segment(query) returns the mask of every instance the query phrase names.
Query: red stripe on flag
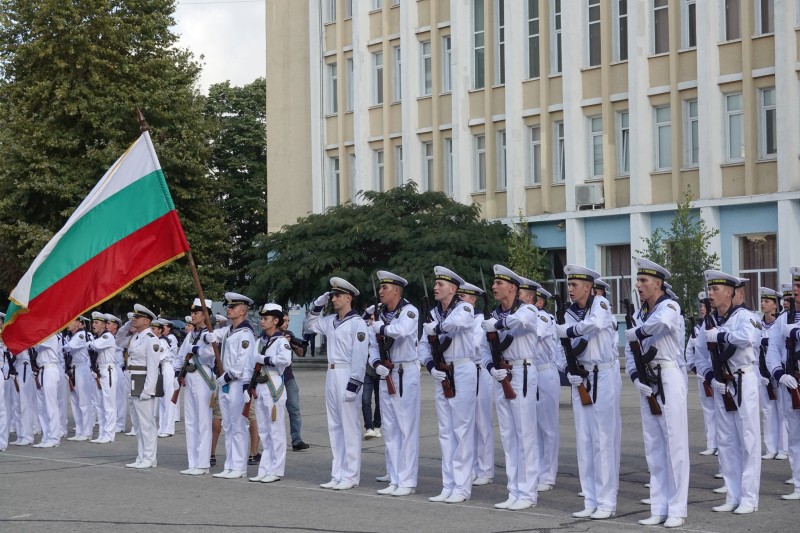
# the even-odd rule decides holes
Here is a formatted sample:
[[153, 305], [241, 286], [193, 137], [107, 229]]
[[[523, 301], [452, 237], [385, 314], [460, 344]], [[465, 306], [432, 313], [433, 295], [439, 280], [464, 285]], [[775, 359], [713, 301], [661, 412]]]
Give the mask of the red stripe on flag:
[[3, 331], [3, 340], [11, 352], [16, 354], [41, 342], [64, 327], [77, 316], [113, 296], [144, 275], [180, 256], [189, 248], [176, 212], [173, 210], [109, 247], [41, 293], [29, 303], [27, 312], [20, 313]]

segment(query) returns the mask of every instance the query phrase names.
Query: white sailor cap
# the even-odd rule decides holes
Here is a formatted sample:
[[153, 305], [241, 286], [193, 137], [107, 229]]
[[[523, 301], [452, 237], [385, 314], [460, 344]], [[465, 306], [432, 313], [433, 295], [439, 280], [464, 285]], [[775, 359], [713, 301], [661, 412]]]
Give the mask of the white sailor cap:
[[792, 281], [795, 282], [800, 282], [800, 267], [793, 267], [789, 269], [792, 277]]
[[449, 282], [459, 287], [466, 281], [457, 274], [451, 270], [441, 266], [435, 266], [434, 269], [435, 279]]
[[664, 281], [662, 286], [665, 290], [670, 289], [672, 289], [672, 285], [666, 281]]
[[0, 320], [4, 320], [6, 317], [6, 313], [4, 313], [0, 312]]
[[186, 316], [185, 315], [184, 320], [187, 324], [187, 325], [192, 323], [191, 316]]
[[667, 269], [656, 263], [646, 259], [640, 258], [635, 260], [635, 262], [637, 269], [637, 276], [645, 275], [655, 277], [662, 280], [666, 280], [670, 278], [671, 274]]
[[103, 316], [105, 316], [107, 322], [113, 322], [119, 325], [123, 324], [122, 323], [121, 319], [112, 314], [108, 313], [107, 313]]
[[105, 314], [95, 311], [91, 313], [92, 321], [96, 321], [107, 322], [108, 320]]
[[151, 327], [154, 327], [163, 328], [164, 325], [161, 319], [159, 318], [155, 318], [157, 319], [152, 320], [150, 324]]
[[167, 326], [174, 329], [174, 325], [172, 321], [166, 318], [162, 317], [158, 317], [158, 319], [157, 319], [162, 325]]
[[76, 319], [83, 323], [87, 324], [91, 322], [91, 320], [85, 316], [81, 315], [76, 318]]
[[228, 320], [227, 317], [220, 314], [216, 314], [215, 316], [215, 320], [220, 324], [226, 324]]
[[253, 300], [246, 296], [237, 293], [231, 292], [227, 292], [224, 294], [225, 302], [225, 306], [230, 307], [238, 305], [244, 305], [248, 306], [248, 307], [254, 303]]
[[736, 287], [737, 288], [744, 288], [749, 281], [749, 279], [747, 278], [736, 278], [738, 279], [738, 283]]
[[707, 293], [704, 291], [702, 291], [697, 294], [697, 299], [699, 302], [703, 302], [704, 300], [708, 299]]
[[283, 311], [282, 306], [274, 303], [265, 303], [261, 308], [259, 312], [259, 316], [272, 316], [278, 318], [278, 326], [281, 326], [283, 323]]
[[329, 281], [331, 286], [331, 293], [348, 294], [352, 296], [357, 296], [361, 293], [353, 285], [346, 280], [340, 277], [331, 277]]
[[569, 264], [564, 267], [564, 272], [568, 280], [579, 280], [588, 281], [593, 283], [595, 279], [600, 277], [600, 274], [590, 269], [576, 265]]
[[[202, 303], [199, 297], [195, 298], [190, 308], [190, 312], [198, 311], [202, 311]], [[205, 299], [206, 308], [210, 310], [212, 306], [212, 301], [209, 299]]]
[[781, 299], [782, 295], [781, 293], [772, 289], [765, 287], [760, 287], [759, 290], [760, 299], [769, 299], [773, 300], [777, 303]]
[[678, 299], [677, 295], [670, 289], [668, 287], [665, 291], [668, 297], [672, 299], [677, 301]]
[[484, 294], [484, 291], [480, 288], [474, 285], [465, 282], [459, 286], [457, 293], [460, 294], [476, 296], [480, 296]]
[[501, 280], [506, 282], [511, 283], [519, 287], [523, 284], [523, 278], [514, 272], [510, 269], [504, 266], [499, 264], [495, 264], [493, 268], [494, 272], [494, 280]]
[[134, 314], [133, 312], [128, 312], [127, 315], [128, 320], [131, 320], [133, 318]]
[[536, 291], [541, 288], [541, 285], [531, 279], [520, 276], [521, 283], [520, 284], [520, 289], [523, 289], [532, 291]]
[[706, 270], [703, 274], [707, 285], [726, 285], [734, 288], [740, 285], [740, 278], [715, 270]]
[[552, 294], [548, 291], [542, 287], [539, 287], [536, 292], [537, 296], [542, 298], [546, 300], [552, 298]]
[[376, 275], [380, 284], [389, 284], [396, 285], [401, 287], [405, 287], [408, 285], [408, 281], [402, 277], [395, 274], [389, 271], [379, 270]]
[[792, 298], [794, 297], [793, 286], [792, 284], [781, 284], [780, 288], [780, 292], [783, 294], [783, 298]]
[[156, 314], [151, 311], [143, 305], [137, 303], [134, 305], [134, 309], [133, 316], [148, 318], [152, 321], [156, 319]]
[[611, 288], [609, 284], [603, 280], [597, 277], [594, 281], [594, 289], [599, 289], [605, 291], [606, 293], [610, 293], [611, 292]]

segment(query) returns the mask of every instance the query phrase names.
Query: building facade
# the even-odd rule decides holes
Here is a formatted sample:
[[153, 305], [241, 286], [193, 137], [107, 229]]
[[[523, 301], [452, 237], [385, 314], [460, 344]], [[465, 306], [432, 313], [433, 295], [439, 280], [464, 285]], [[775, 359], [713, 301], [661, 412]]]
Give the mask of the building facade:
[[656, 227], [669, 228], [676, 204], [689, 189], [704, 221], [721, 232], [709, 246], [720, 255], [722, 270], [753, 279], [753, 290], [787, 281], [788, 268], [800, 260], [800, 83], [798, 79], [800, 8], [795, 0], [267, 0], [268, 185], [270, 232], [303, 216], [346, 201], [359, 202], [358, 190], [382, 190], [414, 180], [421, 190], [441, 190], [459, 202], [480, 204], [484, 218], [510, 223], [524, 220], [553, 259], [555, 278], [565, 262], [583, 264], [602, 273], [615, 287], [615, 300], [630, 293], [631, 257]]

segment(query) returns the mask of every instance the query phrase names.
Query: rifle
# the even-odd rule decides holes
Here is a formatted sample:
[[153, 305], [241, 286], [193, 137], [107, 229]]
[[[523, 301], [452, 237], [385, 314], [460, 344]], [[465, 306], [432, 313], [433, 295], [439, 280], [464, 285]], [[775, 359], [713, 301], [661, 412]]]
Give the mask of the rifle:
[[[697, 322], [697, 318], [693, 315], [690, 317], [691, 329], [690, 335], [692, 339], [697, 338], [696, 330]], [[709, 384], [709, 383], [704, 380], [702, 382], [705, 397], [713, 397], [713, 390]]]
[[185, 387], [185, 377], [188, 372], [188, 368], [189, 362], [185, 357], [180, 370], [177, 376], [178, 383], [178, 387], [176, 387], [171, 398], [171, 402], [174, 404], [178, 403], [179, 396], [181, 387]]
[[74, 369], [72, 366], [72, 355], [68, 353], [64, 353], [65, 371], [68, 381], [70, 392], [74, 392], [75, 388], [75, 378]]
[[[767, 368], [765, 356], [766, 349], [762, 343], [759, 347], [759, 370], [762, 377], [769, 379], [771, 378], [770, 374]], [[773, 401], [777, 400], [775, 392], [770, 383], [765, 384], [769, 400]]]
[[[503, 353], [511, 344], [513, 340], [513, 336], [508, 333], [501, 343], [498, 332], [493, 332], [486, 332], [486, 338], [491, 350], [492, 360], [495, 368], [508, 370], [508, 374], [500, 383], [502, 387], [505, 399], [512, 400], [517, 396], [510, 383], [512, 376], [512, 366], [503, 359]], [[486, 287], [482, 269], [480, 271], [483, 288], [483, 298], [484, 302], [483, 313], [484, 319], [487, 320], [491, 318], [491, 314], [489, 302], [489, 296]]]
[[[376, 338], [378, 346], [380, 360], [381, 364], [390, 370], [390, 374], [385, 377], [388, 395], [392, 395], [396, 394], [395, 386], [391, 375], [391, 371], [394, 366], [391, 360], [389, 351], [394, 341], [391, 337], [387, 337], [380, 333], [376, 333]], [[380, 304], [374, 279], [374, 277], [371, 277], [374, 296], [374, 303], [373, 320], [378, 322], [380, 314], [379, 309]]]
[[[578, 363], [576, 354], [570, 339], [561, 337], [560, 341], [565, 352], [565, 356], [568, 372], [573, 375], [579, 376], [584, 379], [588, 377], [589, 373], [583, 366]], [[557, 324], [561, 325], [565, 324], [566, 303], [560, 303], [557, 294], [555, 299], [556, 311], [556, 320]], [[588, 395], [589, 389], [582, 383], [576, 387], [583, 406], [593, 405], [592, 398]], [[579, 342], [584, 343], [583, 349], [588, 342], [583, 339]]]
[[[716, 341], [707, 341], [707, 347], [710, 354], [713, 376], [718, 382], [726, 384], [735, 380], [729, 369], [727, 364], [727, 360], [723, 355]], [[722, 396], [725, 407], [727, 412], [738, 411], [738, 407], [727, 387]], [[706, 300], [705, 304], [706, 310], [705, 323], [706, 331], [715, 328], [711, 307], [710, 300]]]
[[[661, 387], [658, 377], [654, 375], [649, 363], [653, 361], [658, 351], [655, 346], [651, 346], [644, 355], [641, 351], [641, 344], [638, 342], [630, 342], [629, 346], [632, 353], [639, 381], [646, 386], [652, 387], [657, 384]], [[623, 299], [622, 303], [626, 311], [625, 319], [627, 328], [631, 329], [636, 327], [633, 316], [633, 306], [629, 299]], [[647, 397], [647, 401], [652, 415], [658, 416], [663, 414], [656, 398], [655, 392]], [[663, 394], [662, 389], [662, 401], [664, 401]]]
[[[798, 368], [798, 358], [800, 355], [796, 353], [796, 343], [794, 339], [790, 337], [785, 342], [786, 350], [787, 354], [786, 359], [786, 373], [791, 375], [796, 379], [800, 379], [800, 368]], [[789, 307], [787, 317], [787, 326], [795, 324], [796, 310], [796, 306], [794, 298], [789, 298]], [[792, 400], [792, 410], [800, 409], [800, 388], [790, 389], [787, 388]]]
[[[445, 362], [443, 354], [453, 340], [448, 337], [444, 343], [440, 342], [438, 335], [429, 335], [427, 338], [430, 345], [434, 366], [438, 370], [445, 372], [446, 378], [441, 382], [444, 396], [446, 398], [453, 398], [456, 393], [452, 367]], [[426, 284], [423, 275], [422, 282], [424, 291], [423, 304], [423, 314], [426, 323], [431, 321], [430, 315], [431, 307]]]
[[31, 365], [31, 369], [34, 376], [35, 384], [37, 389], [41, 389], [41, 383], [39, 379], [39, 367], [37, 363], [36, 359], [38, 355], [38, 351], [33, 347], [28, 349]]
[[9, 366], [9, 380], [13, 375], [13, 379], [16, 392], [19, 392], [19, 386], [17, 378], [18, 374], [15, 365], [15, 358], [9, 351], [5, 351], [4, 356], [8, 362]]
[[93, 349], [88, 347], [88, 343], [90, 342], [89, 332], [86, 332], [87, 348], [90, 360], [90, 371], [93, 373], [96, 384], [98, 390], [103, 390], [100, 382], [100, 373], [97, 361], [98, 357], [98, 353]]
[[251, 379], [248, 385], [248, 389], [247, 390], [251, 399], [243, 405], [242, 416], [249, 419], [249, 414], [250, 412], [252, 399], [257, 398], [256, 389], [256, 379], [261, 372], [262, 368], [262, 363], [255, 363], [254, 370]]

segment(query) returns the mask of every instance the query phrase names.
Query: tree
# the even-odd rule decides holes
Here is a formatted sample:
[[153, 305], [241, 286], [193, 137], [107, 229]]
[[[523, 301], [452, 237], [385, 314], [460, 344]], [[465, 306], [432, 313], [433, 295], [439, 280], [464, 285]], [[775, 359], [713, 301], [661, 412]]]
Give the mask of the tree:
[[472, 283], [480, 284], [479, 269], [483, 269], [490, 284], [492, 264], [506, 261], [508, 250], [505, 245], [509, 232], [508, 226], [480, 220], [480, 206], [456, 203], [441, 192], [418, 193], [414, 182], [384, 192], [366, 191], [359, 194], [368, 202], [362, 205], [349, 203], [331, 208], [326, 213], [309, 215], [275, 233], [261, 237], [257, 243], [262, 255], [250, 265], [251, 284], [248, 294], [260, 301], [268, 301], [306, 303], [329, 288], [328, 281], [329, 276], [342, 276], [362, 291], [361, 303], [368, 304], [373, 298], [370, 277], [379, 269], [386, 269], [404, 277], [410, 282], [405, 295], [412, 300], [422, 296], [422, 275], [430, 288], [433, 282], [433, 266], [440, 265], [450, 268]]
[[266, 156], [266, 83], [264, 78], [260, 78], [242, 87], [233, 87], [227, 82], [211, 85], [206, 105], [206, 114], [213, 128], [210, 171], [218, 182], [220, 193], [219, 199], [225, 222], [229, 229], [231, 246], [230, 255], [224, 259], [229, 275], [226, 281], [226, 287], [239, 288], [245, 285], [247, 266], [252, 259], [250, 252], [256, 236], [266, 232], [266, 181], [267, 177]]
[[519, 220], [512, 231], [508, 240], [509, 257], [507, 266], [519, 275], [541, 283], [548, 278], [550, 266], [546, 252], [535, 244], [536, 235], [531, 233], [520, 211]]
[[[111, 164], [123, 153], [139, 134], [135, 111], [139, 106], [150, 124], [154, 144], [209, 295], [220, 294], [226, 270], [215, 257], [227, 248], [227, 236], [215, 198], [216, 184], [206, 177], [205, 164], [209, 155], [207, 128], [203, 113], [203, 99], [194, 87], [201, 68], [188, 51], [175, 49], [177, 37], [172, 33], [174, 0], [63, 2], [59, 0], [0, 0], [0, 161], [0, 250], [0, 288], [8, 294], [43, 246], [61, 226]], [[185, 261], [179, 261], [153, 273], [120, 295], [109, 307], [117, 309], [137, 299], [165, 312], [183, 311], [195, 292]]]
[[696, 295], [704, 289], [703, 270], [718, 268], [719, 258], [717, 254], [708, 252], [707, 245], [710, 240], [719, 234], [719, 230], [715, 228], [709, 229], [705, 222], [691, 206], [692, 193], [690, 188], [686, 190], [683, 200], [677, 203], [676, 211], [669, 230], [656, 229], [649, 238], [643, 238], [645, 249], [637, 250], [638, 254], [665, 267], [671, 274], [670, 283], [688, 315], [690, 311], [689, 307], [696, 299]]

